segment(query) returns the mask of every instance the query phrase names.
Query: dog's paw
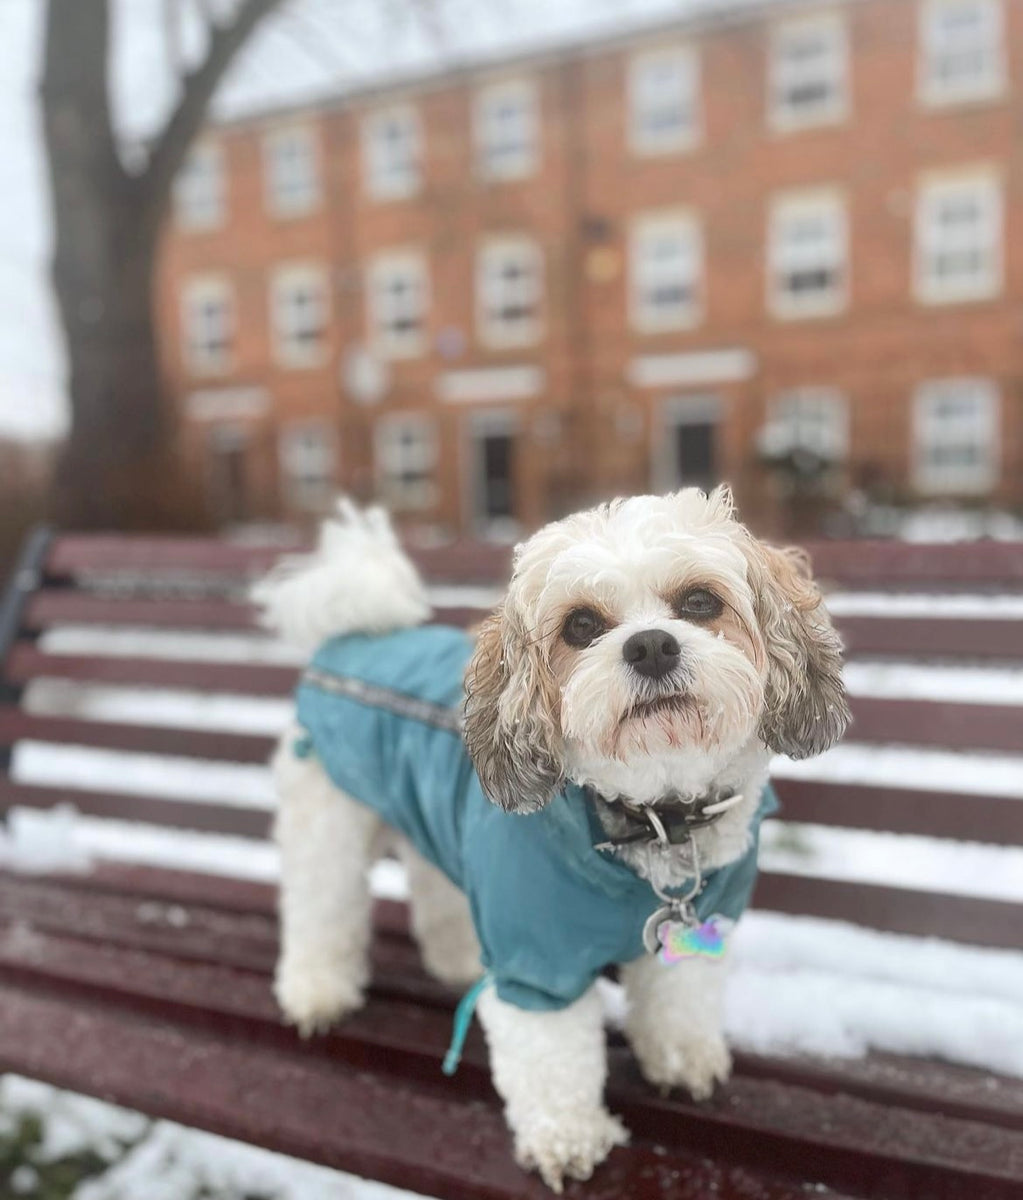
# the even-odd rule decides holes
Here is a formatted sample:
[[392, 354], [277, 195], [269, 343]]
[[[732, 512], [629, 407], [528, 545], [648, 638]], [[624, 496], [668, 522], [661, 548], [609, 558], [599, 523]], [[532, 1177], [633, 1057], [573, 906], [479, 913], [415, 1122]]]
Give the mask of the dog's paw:
[[565, 1179], [587, 1180], [615, 1146], [627, 1144], [629, 1133], [619, 1119], [602, 1108], [577, 1113], [531, 1120], [528, 1128], [518, 1130], [515, 1141], [516, 1159], [526, 1170], [537, 1170], [547, 1185], [556, 1193], [562, 1193]]
[[713, 1093], [716, 1085], [726, 1083], [732, 1071], [731, 1055], [723, 1036], [716, 1034], [699, 1038], [689, 1038], [674, 1042], [670, 1039], [653, 1039], [648, 1042], [637, 1039], [633, 1040], [633, 1049], [645, 1078], [652, 1084], [664, 1090], [682, 1086], [698, 1101], [707, 1100]]
[[274, 988], [275, 996], [287, 1022], [296, 1026], [301, 1036], [307, 1037], [324, 1031], [348, 1014], [363, 1006], [364, 1000], [363, 983], [335, 965], [331, 967], [313, 967], [287, 963], [279, 966], [276, 974]]

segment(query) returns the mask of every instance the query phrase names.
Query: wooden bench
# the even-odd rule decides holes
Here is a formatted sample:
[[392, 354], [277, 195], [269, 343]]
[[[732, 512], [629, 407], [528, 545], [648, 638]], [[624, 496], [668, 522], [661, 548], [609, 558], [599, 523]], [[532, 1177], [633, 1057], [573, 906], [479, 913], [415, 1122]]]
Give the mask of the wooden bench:
[[[400, 902], [379, 901], [371, 1003], [327, 1036], [304, 1043], [281, 1024], [268, 986], [276, 949], [274, 886], [268, 882], [109, 859], [84, 872], [0, 873], [0, 1068], [430, 1195], [505, 1199], [549, 1194], [515, 1167], [478, 1028], [453, 1081], [439, 1072], [457, 997], [421, 973]], [[40, 530], [29, 539], [0, 614], [0, 803], [5, 811], [71, 805], [85, 817], [232, 837], [237, 854], [266, 855], [269, 806], [226, 795], [206, 800], [88, 784], [88, 775], [57, 783], [25, 780], [24, 755], [46, 762], [47, 746], [152, 756], [208, 764], [263, 764], [272, 748], [269, 732], [221, 732], [148, 720], [142, 708], [128, 719], [56, 712], [39, 697], [83, 684], [284, 701], [295, 681], [295, 664], [243, 653], [247, 642], [212, 655], [209, 636], [258, 638], [244, 588], [280, 551], [214, 541], [50, 535]], [[570, 1186], [572, 1196], [790, 1198], [807, 1195], [1004, 1198], [1023, 1196], [1023, 1081], [923, 1060], [877, 1054], [861, 1060], [769, 1059], [741, 1054], [731, 1083], [706, 1104], [656, 1094], [642, 1082], [621, 1040], [612, 1034], [610, 1102], [634, 1130], [633, 1145], [615, 1152], [590, 1183]], [[1023, 950], [1020, 906], [1005, 901], [767, 870], [758, 884], [756, 908], [839, 919], [875, 929]], [[1023, 809], [1018, 798], [780, 778], [787, 820], [1023, 846]], [[893, 595], [926, 591], [1023, 594], [1023, 553], [993, 544], [932, 547], [866, 543], [815, 547], [817, 573], [839, 588]], [[1022, 710], [1008, 705], [853, 696], [855, 741], [1019, 753]], [[1023, 662], [1023, 619], [888, 616], [883, 599], [870, 612], [838, 617], [853, 656]], [[506, 550], [458, 545], [416, 554], [428, 579], [447, 586], [438, 616], [455, 622], [473, 619], [509, 566]], [[171, 651], [164, 638], [191, 636]]]

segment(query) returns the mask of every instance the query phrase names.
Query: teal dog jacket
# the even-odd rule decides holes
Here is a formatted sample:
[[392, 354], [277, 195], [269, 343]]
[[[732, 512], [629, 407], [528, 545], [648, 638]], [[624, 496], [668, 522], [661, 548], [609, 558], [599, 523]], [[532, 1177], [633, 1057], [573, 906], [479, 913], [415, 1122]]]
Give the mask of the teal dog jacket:
[[[297, 690], [297, 714], [311, 748], [338, 789], [375, 810], [387, 824], [400, 831], [467, 896], [482, 951], [482, 960], [502, 999], [529, 1011], [559, 1009], [580, 998], [606, 966], [630, 961], [644, 954], [643, 926], [661, 903], [649, 884], [624, 863], [595, 847], [604, 838], [586, 790], [570, 783], [541, 811], [525, 815], [506, 813], [487, 800], [462, 741], [463, 674], [472, 651], [472, 640], [460, 629], [428, 625], [384, 635], [347, 635], [323, 644]], [[693, 903], [701, 922], [717, 915], [735, 921], [748, 904], [755, 880], [760, 820], [778, 807], [771, 788], [766, 788], [752, 822], [750, 847], [741, 858], [704, 876], [704, 885]]]

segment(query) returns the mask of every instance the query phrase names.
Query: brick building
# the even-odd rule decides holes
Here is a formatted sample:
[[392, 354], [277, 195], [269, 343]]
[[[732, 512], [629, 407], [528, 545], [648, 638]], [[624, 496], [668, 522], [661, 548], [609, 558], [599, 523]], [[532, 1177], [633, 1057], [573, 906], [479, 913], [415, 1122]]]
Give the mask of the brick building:
[[735, 6], [622, 36], [380, 85], [312, 108], [274, 112], [211, 128], [181, 177], [164, 247], [158, 302], [167, 369], [202, 483], [221, 519], [294, 516], [321, 508], [336, 486], [383, 498], [409, 522], [439, 531], [514, 532], [597, 496], [731, 479], [746, 511], [770, 528], [793, 492], [840, 499], [851, 487], [896, 502], [943, 496], [977, 504], [1023, 505], [1023, 4], [1016, 0], [780, 0]]

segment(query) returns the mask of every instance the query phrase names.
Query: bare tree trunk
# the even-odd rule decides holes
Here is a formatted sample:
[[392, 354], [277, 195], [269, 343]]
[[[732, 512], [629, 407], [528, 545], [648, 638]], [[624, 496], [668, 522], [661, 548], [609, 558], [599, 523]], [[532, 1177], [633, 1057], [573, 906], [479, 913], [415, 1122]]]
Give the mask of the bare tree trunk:
[[53, 516], [61, 525], [82, 528], [144, 528], [194, 525], [202, 519], [201, 499], [189, 484], [179, 451], [176, 415], [164, 394], [153, 317], [153, 283], [159, 226], [168, 208], [173, 180], [202, 122], [218, 82], [256, 25], [281, 0], [242, 0], [230, 24], [211, 26], [207, 58], [182, 81], [182, 98], [157, 139], [146, 170], [138, 176], [127, 173], [118, 156], [107, 93], [111, 30], [109, 0], [48, 0], [41, 98], [56, 236], [52, 278], [64, 332], [70, 372], [71, 429], [57, 472]]

